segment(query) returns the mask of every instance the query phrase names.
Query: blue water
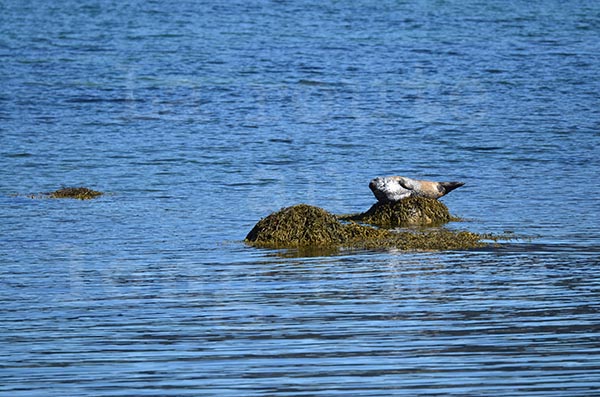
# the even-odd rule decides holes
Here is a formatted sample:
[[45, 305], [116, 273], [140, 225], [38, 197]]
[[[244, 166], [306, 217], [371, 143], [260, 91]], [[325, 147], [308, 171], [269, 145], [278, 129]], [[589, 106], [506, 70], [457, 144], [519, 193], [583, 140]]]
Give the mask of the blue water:
[[[489, 395], [600, 396], [600, 151], [600, 2], [579, 0], [570, 2], [404, 1], [188, 1], [170, 2], [0, 1], [0, 396], [174, 396]], [[442, 199], [454, 214], [467, 220], [447, 227], [494, 233], [512, 232], [522, 238], [480, 251], [454, 252], [345, 251], [314, 256], [246, 247], [241, 240], [259, 219], [285, 206], [306, 202], [335, 213], [364, 212], [374, 201], [367, 182], [375, 176], [395, 174], [438, 180], [461, 180], [467, 184]], [[83, 185], [108, 193], [94, 201], [31, 199], [26, 195]]]

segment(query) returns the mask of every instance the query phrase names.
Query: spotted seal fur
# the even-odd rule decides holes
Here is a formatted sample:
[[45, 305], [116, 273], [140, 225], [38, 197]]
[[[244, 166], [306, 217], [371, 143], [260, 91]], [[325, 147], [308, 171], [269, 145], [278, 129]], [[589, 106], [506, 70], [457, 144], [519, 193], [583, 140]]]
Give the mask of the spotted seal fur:
[[383, 203], [390, 202], [396, 202], [408, 197], [415, 196], [437, 199], [445, 195], [451, 191], [465, 184], [462, 182], [438, 182], [423, 180], [419, 180], [401, 176], [388, 176], [386, 177], [377, 177], [370, 181], [369, 187], [379, 202]]

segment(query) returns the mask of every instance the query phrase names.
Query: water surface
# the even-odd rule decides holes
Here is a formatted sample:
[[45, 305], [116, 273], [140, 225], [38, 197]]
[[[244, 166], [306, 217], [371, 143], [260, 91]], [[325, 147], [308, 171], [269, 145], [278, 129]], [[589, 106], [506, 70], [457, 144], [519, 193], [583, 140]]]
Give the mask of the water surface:
[[[4, 1], [0, 15], [0, 356], [0, 394], [8, 396], [259, 395], [493, 395], [600, 396], [600, 245], [598, 199], [600, 128], [600, 6], [592, 1], [495, 4], [475, 1], [250, 2], [102, 3], [66, 0], [52, 3]], [[468, 220], [447, 227], [482, 232], [512, 232], [524, 238], [480, 251], [428, 253], [381, 251], [345, 251], [332, 255], [305, 256], [247, 247], [240, 241], [259, 219], [282, 207], [304, 202], [338, 213], [365, 211], [374, 201], [367, 183], [374, 176], [393, 174], [440, 180], [463, 180], [466, 185], [442, 199], [454, 214]], [[25, 195], [79, 184], [109, 193], [94, 201], [32, 200]]]

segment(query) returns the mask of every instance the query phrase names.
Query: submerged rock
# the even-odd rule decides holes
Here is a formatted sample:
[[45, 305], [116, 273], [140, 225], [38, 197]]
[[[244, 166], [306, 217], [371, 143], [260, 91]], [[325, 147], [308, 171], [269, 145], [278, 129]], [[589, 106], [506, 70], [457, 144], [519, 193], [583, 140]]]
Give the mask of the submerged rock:
[[484, 246], [481, 235], [464, 231], [453, 231], [444, 229], [415, 232], [411, 231], [395, 232], [363, 225], [354, 222], [346, 223], [339, 222], [338, 217], [321, 208], [303, 204], [285, 208], [266, 217], [258, 222], [246, 237], [245, 242], [251, 246], [273, 248], [326, 247], [365, 248], [369, 249], [384, 248], [397, 248], [403, 250], [435, 250], [468, 249]]
[[456, 219], [450, 215], [448, 208], [438, 200], [424, 197], [412, 196], [396, 202], [375, 203], [369, 210], [363, 213], [354, 215], [342, 216], [339, 219], [346, 220], [356, 221], [386, 228], [393, 228], [401, 226], [405, 226], [424, 225], [429, 226], [440, 225]]
[[49, 193], [48, 196], [50, 198], [68, 198], [84, 200], [92, 199], [98, 197], [104, 193], [97, 191], [84, 187], [66, 187]]

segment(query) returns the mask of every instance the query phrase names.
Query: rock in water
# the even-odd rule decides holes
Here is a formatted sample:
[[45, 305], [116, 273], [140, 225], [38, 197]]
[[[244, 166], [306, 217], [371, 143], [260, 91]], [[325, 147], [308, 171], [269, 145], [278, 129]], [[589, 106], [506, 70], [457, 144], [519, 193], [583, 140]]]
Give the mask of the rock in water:
[[337, 220], [336, 216], [320, 208], [304, 204], [301, 204], [285, 208], [260, 220], [248, 234], [245, 239], [255, 245], [291, 247], [289, 246], [323, 246], [334, 245], [342, 243], [342, 234], [343, 225]]
[[102, 195], [104, 193], [97, 191], [84, 187], [66, 187], [53, 192], [49, 193], [48, 197], [53, 198], [70, 198], [83, 200], [87, 200], [95, 198]]
[[393, 228], [401, 226], [422, 225], [427, 226], [440, 225], [456, 219], [450, 215], [448, 208], [442, 203], [434, 199], [416, 196], [412, 196], [396, 202], [379, 202], [375, 204], [367, 211], [360, 214], [341, 218], [370, 224], [386, 228]]
[[[285, 208], [266, 217], [258, 222], [248, 234], [245, 240], [248, 245], [267, 248], [303, 248], [310, 247], [319, 248], [328, 247], [366, 249], [396, 248], [403, 250], [426, 250], [471, 249], [485, 245], [481, 241], [482, 236], [471, 232], [436, 229], [428, 231], [410, 231], [396, 232], [381, 228], [376, 228], [352, 222], [348, 223], [339, 222], [337, 217], [321, 208], [302, 204]], [[381, 211], [389, 211], [389, 208], [377, 207]], [[341, 218], [350, 220], [347, 216]], [[390, 225], [394, 221], [388, 221]]]

